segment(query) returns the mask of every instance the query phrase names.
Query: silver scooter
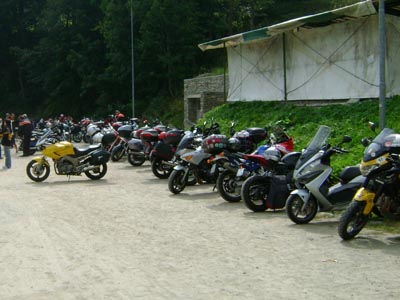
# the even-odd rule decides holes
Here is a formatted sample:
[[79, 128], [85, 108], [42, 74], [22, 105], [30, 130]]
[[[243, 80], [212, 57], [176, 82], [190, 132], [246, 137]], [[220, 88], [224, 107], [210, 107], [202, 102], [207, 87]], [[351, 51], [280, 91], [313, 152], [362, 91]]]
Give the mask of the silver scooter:
[[333, 170], [330, 164], [330, 159], [333, 154], [341, 154], [349, 152], [341, 148], [341, 144], [351, 142], [351, 137], [344, 136], [342, 142], [337, 146], [331, 146], [327, 142], [331, 132], [331, 128], [327, 126], [321, 125], [316, 134], [302, 153], [296, 165], [293, 176], [294, 181], [297, 189], [293, 190], [286, 201], [286, 211], [288, 216], [294, 223], [301, 224], [309, 223], [315, 216], [318, 211], [323, 212], [339, 210], [344, 210], [348, 206], [357, 190], [361, 187], [365, 179], [361, 174], [358, 166], [345, 167], [339, 175], [339, 181], [336, 185], [332, 183], [332, 174]]

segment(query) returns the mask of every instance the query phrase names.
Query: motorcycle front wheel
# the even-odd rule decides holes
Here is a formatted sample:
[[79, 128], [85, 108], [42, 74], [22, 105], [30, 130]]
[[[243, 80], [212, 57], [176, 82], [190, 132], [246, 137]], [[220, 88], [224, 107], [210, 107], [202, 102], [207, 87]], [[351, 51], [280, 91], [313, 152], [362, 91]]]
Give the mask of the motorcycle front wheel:
[[48, 164], [43, 163], [41, 164], [34, 160], [33, 160], [28, 163], [28, 164], [26, 168], [26, 172], [29, 178], [34, 181], [37, 182], [41, 182], [48, 178], [48, 177], [50, 173], [50, 168]]
[[295, 196], [289, 197], [286, 203], [286, 211], [288, 216], [294, 223], [299, 224], [305, 224], [310, 222], [315, 216], [318, 210], [318, 203], [315, 198], [311, 196], [308, 202], [306, 203], [297, 195], [293, 195]]
[[222, 198], [229, 202], [239, 202], [241, 199], [241, 182], [237, 180], [236, 179], [236, 174], [231, 171], [227, 170], [225, 170], [218, 176], [216, 184], [217, 186], [218, 191]]
[[133, 166], [140, 166], [145, 162], [146, 158], [144, 156], [140, 156], [134, 153], [128, 153], [128, 162]]
[[125, 149], [124, 148], [122, 145], [117, 145], [119, 146], [114, 147], [111, 152], [111, 160], [114, 162], [120, 161], [122, 158], [124, 154]]
[[178, 194], [184, 190], [186, 186], [186, 182], [185, 173], [183, 170], [173, 170], [169, 177], [168, 186], [169, 190], [174, 194]]
[[241, 191], [241, 197], [247, 207], [251, 210], [255, 212], [260, 212], [264, 211], [268, 209], [267, 203], [270, 186], [270, 182], [266, 180], [263, 176], [255, 175], [245, 180], [242, 186]]
[[348, 207], [341, 217], [339, 222], [338, 229], [338, 233], [340, 237], [344, 240], [349, 240], [355, 237], [364, 227], [367, 223], [370, 215], [364, 215], [363, 212], [365, 205], [366, 204], [358, 201], [353, 201]]
[[107, 172], [107, 165], [106, 163], [102, 163], [95, 168], [91, 170], [85, 171], [85, 175], [89, 178], [93, 180], [98, 180], [104, 177]]
[[161, 179], [165, 179], [169, 177], [172, 171], [172, 167], [165, 164], [164, 165], [162, 160], [158, 158], [154, 158], [151, 164], [151, 168], [154, 175], [159, 178]]

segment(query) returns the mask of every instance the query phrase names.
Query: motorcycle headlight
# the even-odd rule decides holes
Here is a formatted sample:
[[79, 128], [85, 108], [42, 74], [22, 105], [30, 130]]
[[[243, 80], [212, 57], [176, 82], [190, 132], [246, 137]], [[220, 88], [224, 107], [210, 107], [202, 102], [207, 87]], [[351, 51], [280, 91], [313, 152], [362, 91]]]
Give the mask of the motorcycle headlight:
[[188, 155], [184, 157], [183, 158], [183, 159], [189, 162], [193, 157], [193, 155]]
[[370, 172], [379, 167], [379, 164], [373, 164], [369, 165], [361, 164], [360, 167], [360, 171], [363, 176], [367, 176]]

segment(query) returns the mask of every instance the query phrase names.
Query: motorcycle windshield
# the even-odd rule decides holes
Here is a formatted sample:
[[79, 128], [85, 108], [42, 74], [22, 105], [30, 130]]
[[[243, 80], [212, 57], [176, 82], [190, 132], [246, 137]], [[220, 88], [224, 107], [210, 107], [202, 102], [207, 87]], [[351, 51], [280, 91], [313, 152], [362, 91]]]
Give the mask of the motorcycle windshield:
[[321, 125], [315, 135], [309, 143], [307, 147], [303, 150], [299, 159], [296, 165], [295, 169], [298, 169], [313, 156], [320, 151], [323, 147], [327, 145], [327, 141], [329, 137], [331, 132], [331, 128], [327, 126], [323, 125]]
[[180, 142], [177, 147], [177, 151], [188, 148], [193, 148], [193, 144], [194, 138], [195, 136], [193, 132], [187, 131], [184, 136]]
[[384, 142], [386, 137], [391, 134], [395, 133], [395, 131], [389, 128], [384, 128], [374, 139], [369, 146], [365, 149], [363, 157], [363, 161], [365, 162], [376, 159], [378, 157], [389, 151], [389, 148], [385, 146]]

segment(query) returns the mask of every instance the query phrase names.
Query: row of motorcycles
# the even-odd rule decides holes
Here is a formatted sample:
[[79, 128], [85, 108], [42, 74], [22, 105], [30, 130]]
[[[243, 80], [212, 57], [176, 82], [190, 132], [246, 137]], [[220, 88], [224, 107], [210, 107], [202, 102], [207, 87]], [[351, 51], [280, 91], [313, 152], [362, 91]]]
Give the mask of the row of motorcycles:
[[[169, 156], [156, 156], [152, 161], [152, 171], [158, 178], [168, 178], [168, 189], [175, 194], [182, 192], [187, 186], [199, 183], [213, 183], [222, 198], [229, 202], [237, 202], [242, 200], [249, 209], [255, 212], [285, 208], [288, 217], [296, 224], [306, 224], [313, 220], [318, 212], [345, 211], [340, 219], [338, 230], [339, 236], [345, 240], [352, 239], [361, 231], [373, 214], [379, 217], [387, 217], [391, 219], [399, 219], [400, 215], [399, 179], [400, 169], [400, 135], [387, 128], [383, 130], [373, 138], [365, 138], [362, 142], [366, 148], [361, 164], [343, 168], [338, 177], [334, 177], [330, 159], [335, 155], [349, 153], [342, 145], [352, 141], [351, 137], [345, 135], [338, 145], [330, 145], [329, 140], [332, 129], [327, 126], [321, 125], [315, 135], [301, 152], [293, 152], [293, 141], [278, 125], [269, 132], [267, 128], [249, 128], [236, 133], [232, 122], [230, 138], [217, 132], [207, 135], [196, 135], [192, 132], [180, 133], [176, 136], [183, 136], [179, 143], [175, 139], [176, 149], [170, 145]], [[156, 148], [165, 147], [165, 141], [158, 141]], [[372, 122], [369, 127], [375, 132], [375, 126]], [[165, 170], [161, 177], [157, 170]], [[262, 146], [256, 147], [261, 141], [265, 141]]]
[[[321, 125], [315, 135], [304, 149], [300, 152], [293, 151], [293, 139], [278, 125], [266, 128], [253, 127], [236, 132], [234, 121], [231, 125], [229, 137], [220, 133], [219, 124], [212, 119], [210, 125], [205, 121], [202, 127], [195, 126], [188, 131], [168, 127], [161, 124], [138, 127], [138, 119], [131, 119], [127, 124], [104, 124], [100, 122], [88, 124], [83, 135], [90, 145], [84, 148], [78, 148], [69, 141], [61, 141], [51, 138], [52, 133], [48, 130], [37, 142], [36, 149], [40, 148], [42, 156], [33, 158], [27, 167], [27, 175], [33, 180], [38, 182], [46, 179], [51, 171], [49, 158], [53, 159], [55, 174], [68, 176], [85, 174], [91, 179], [100, 179], [106, 174], [108, 160], [117, 161], [126, 155], [131, 166], [141, 166], [146, 160], [150, 161], [153, 174], [158, 178], [168, 180], [168, 188], [172, 194], [179, 194], [188, 186], [196, 184], [211, 183], [225, 201], [238, 202], [242, 200], [249, 209], [257, 213], [270, 209], [285, 209], [288, 216], [295, 224], [306, 224], [313, 220], [318, 212], [345, 211], [340, 218], [338, 229], [339, 236], [345, 240], [353, 239], [366, 225], [372, 214], [398, 220], [400, 216], [399, 178], [400, 170], [400, 134], [396, 134], [392, 129], [386, 128], [373, 138], [366, 138], [361, 142], [366, 147], [361, 165], [344, 167], [335, 181], [330, 159], [336, 154], [344, 154], [348, 152], [341, 146], [352, 141], [351, 137], [345, 135], [338, 145], [330, 145], [329, 140], [332, 131], [330, 127]], [[375, 132], [375, 126], [372, 122], [369, 127]]]

